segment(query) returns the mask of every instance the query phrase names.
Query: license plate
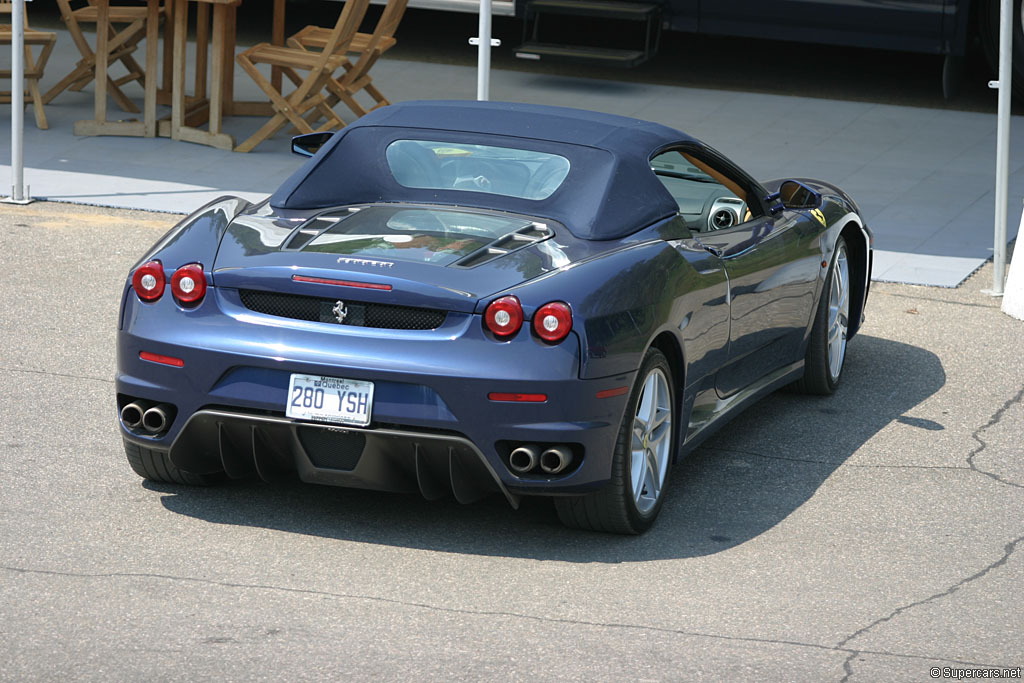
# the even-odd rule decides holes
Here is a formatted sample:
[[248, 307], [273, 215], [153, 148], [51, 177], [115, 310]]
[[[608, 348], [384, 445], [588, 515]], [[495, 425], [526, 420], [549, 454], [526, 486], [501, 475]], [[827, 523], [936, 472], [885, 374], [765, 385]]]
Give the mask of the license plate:
[[291, 374], [286, 410], [287, 417], [307, 420], [365, 426], [370, 423], [372, 408], [374, 384], [369, 382], [322, 376]]

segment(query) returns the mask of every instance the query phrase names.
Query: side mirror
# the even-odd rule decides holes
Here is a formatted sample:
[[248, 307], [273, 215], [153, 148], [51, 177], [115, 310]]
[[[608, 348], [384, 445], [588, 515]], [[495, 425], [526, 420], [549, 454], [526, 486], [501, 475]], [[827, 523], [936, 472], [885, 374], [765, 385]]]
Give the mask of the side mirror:
[[333, 132], [314, 132], [316, 133], [305, 134], [292, 137], [291, 142], [291, 151], [296, 154], [305, 157], [313, 157], [321, 147], [329, 141], [334, 134]]
[[820, 207], [822, 199], [820, 194], [806, 185], [796, 180], [787, 180], [781, 184], [778, 195], [781, 200], [783, 206], [788, 209], [814, 209]]

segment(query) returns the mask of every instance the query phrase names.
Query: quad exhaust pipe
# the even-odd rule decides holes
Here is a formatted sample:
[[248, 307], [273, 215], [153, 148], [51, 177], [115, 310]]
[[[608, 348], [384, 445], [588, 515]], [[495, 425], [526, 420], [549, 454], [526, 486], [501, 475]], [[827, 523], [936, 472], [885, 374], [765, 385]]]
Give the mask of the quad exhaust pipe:
[[544, 451], [541, 455], [540, 462], [540, 467], [545, 473], [553, 475], [558, 474], [565, 470], [572, 461], [572, 453], [566, 446], [552, 446]]
[[156, 404], [138, 399], [126, 405], [121, 409], [120, 416], [125, 427], [132, 430], [141, 430], [153, 434], [161, 433], [169, 426], [174, 408], [168, 404]]
[[509, 467], [516, 474], [536, 473], [538, 469], [547, 475], [556, 475], [561, 473], [569, 467], [573, 460], [573, 454], [569, 447], [562, 445], [555, 445], [546, 447], [533, 444], [524, 444], [515, 448], [509, 455]]
[[534, 445], [522, 445], [513, 450], [509, 457], [509, 464], [511, 469], [515, 472], [521, 474], [527, 473], [534, 469], [538, 465], [540, 458], [540, 448]]
[[142, 423], [145, 430], [155, 434], [164, 431], [169, 423], [168, 406], [165, 404], [159, 404], [150, 408], [144, 413]]
[[136, 429], [141, 427], [146, 410], [150, 408], [151, 404], [143, 401], [134, 401], [124, 406], [120, 412], [120, 416], [123, 423], [128, 429]]

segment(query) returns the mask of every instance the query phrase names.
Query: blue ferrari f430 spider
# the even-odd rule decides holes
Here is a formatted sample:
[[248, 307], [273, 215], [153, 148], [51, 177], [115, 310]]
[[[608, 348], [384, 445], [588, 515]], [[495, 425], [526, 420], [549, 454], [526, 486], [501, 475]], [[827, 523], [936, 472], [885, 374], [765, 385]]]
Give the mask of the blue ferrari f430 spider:
[[180, 222], [132, 268], [123, 291], [118, 334], [117, 406], [128, 462], [142, 478], [184, 484], [208, 484], [229, 478], [295, 476], [306, 482], [453, 498], [465, 503], [499, 492], [515, 507], [523, 496], [551, 496], [561, 520], [572, 527], [639, 534], [655, 521], [673, 463], [752, 401], [786, 385], [812, 394], [830, 394], [840, 381], [847, 345], [862, 320], [871, 269], [871, 234], [852, 199], [832, 185], [807, 178], [758, 182], [710, 147], [675, 130], [645, 121], [568, 109], [507, 103], [415, 102], [383, 107], [338, 132], [297, 136], [292, 149], [311, 158], [267, 200], [257, 204], [229, 196], [210, 203]]

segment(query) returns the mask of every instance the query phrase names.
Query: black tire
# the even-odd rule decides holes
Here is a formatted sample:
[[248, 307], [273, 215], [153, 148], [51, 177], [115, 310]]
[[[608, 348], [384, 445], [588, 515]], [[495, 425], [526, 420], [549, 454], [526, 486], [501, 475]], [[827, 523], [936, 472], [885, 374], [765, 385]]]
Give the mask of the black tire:
[[[1000, 6], [999, 0], [981, 0], [977, 7], [976, 19], [977, 33], [984, 54], [992, 70], [994, 80], [998, 78], [998, 65]], [[1024, 26], [1022, 26], [1022, 0], [1014, 0], [1013, 7], [1012, 91], [1014, 99], [1019, 102], [1024, 100]]]
[[151, 481], [197, 486], [208, 486], [216, 484], [223, 480], [223, 475], [196, 474], [179, 469], [170, 462], [167, 452], [159, 450], [145, 448], [128, 440], [124, 440], [124, 448], [129, 465], [139, 476]]
[[[604, 489], [581, 496], [554, 498], [559, 520], [568, 527], [602, 532], [634, 535], [642, 533], [653, 524], [663, 504], [677, 447], [678, 404], [674, 381], [668, 361], [661, 351], [653, 348], [647, 352], [631, 392], [617, 438], [611, 466], [611, 480]], [[665, 438], [669, 440], [667, 463], [660, 490], [652, 507], [644, 512], [639, 509], [634, 493], [630, 470], [634, 419], [645, 382], [656, 371], [660, 371], [666, 381], [670, 419]]]
[[[829, 342], [829, 302], [832, 291], [834, 272], [841, 257], [849, 258], [846, 243], [843, 237], [839, 237], [835, 246], [832, 262], [827, 272], [816, 309], [815, 318], [810, 334], [805, 359], [804, 376], [791, 385], [792, 389], [799, 393], [814, 395], [831, 395], [839, 384], [845, 359], [845, 351], [837, 373], [833, 373], [830, 365]], [[847, 278], [847, 301], [850, 295], [850, 284]]]

